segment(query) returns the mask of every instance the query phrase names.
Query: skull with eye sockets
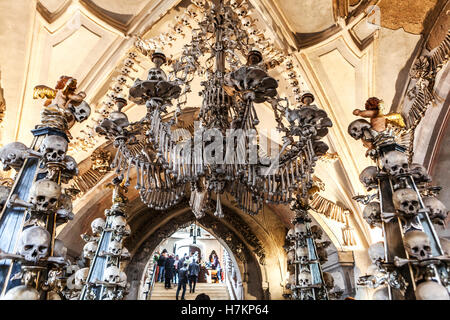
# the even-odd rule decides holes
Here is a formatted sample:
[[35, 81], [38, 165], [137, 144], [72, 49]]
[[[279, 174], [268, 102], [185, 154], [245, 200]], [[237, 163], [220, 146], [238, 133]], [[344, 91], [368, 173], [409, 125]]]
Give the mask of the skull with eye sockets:
[[400, 189], [395, 191], [393, 195], [393, 203], [395, 208], [399, 213], [403, 217], [408, 219], [413, 217], [417, 215], [420, 208], [419, 198], [416, 192], [412, 189]]
[[42, 143], [40, 150], [44, 155], [46, 161], [51, 162], [60, 162], [64, 161], [68, 147], [68, 141], [63, 137], [55, 135], [51, 135], [46, 137], [45, 137]]
[[430, 240], [428, 236], [425, 232], [413, 230], [406, 233], [404, 237], [404, 245], [406, 250], [411, 257], [420, 260], [426, 259], [431, 257], [432, 253], [431, 245]]
[[41, 259], [46, 257], [50, 254], [49, 249], [51, 237], [47, 230], [39, 226], [33, 226], [23, 230], [20, 240], [20, 245], [19, 254], [22, 255], [27, 262], [37, 263]]
[[34, 206], [34, 210], [39, 212], [43, 212], [55, 210], [59, 199], [61, 195], [61, 188], [56, 182], [44, 179], [34, 182], [30, 191], [30, 201]]
[[405, 153], [393, 150], [388, 152], [384, 155], [382, 160], [383, 168], [388, 174], [395, 177], [402, 174], [408, 173], [409, 170], [408, 159]]
[[151, 68], [148, 73], [147, 80], [151, 81], [155, 81], [157, 82], [162, 81], [166, 81], [167, 79], [167, 77], [165, 73], [162, 69], [158, 68]]
[[99, 236], [102, 232], [104, 228], [106, 223], [104, 219], [99, 217], [99, 218], [94, 219], [91, 223], [91, 230], [93, 235], [95, 236]]
[[380, 203], [375, 201], [373, 201], [366, 205], [366, 206], [363, 211], [363, 217], [366, 222], [373, 228], [374, 227], [381, 227], [381, 221], [382, 223], [381, 216], [381, 210]]
[[371, 126], [369, 122], [363, 119], [359, 119], [350, 123], [348, 127], [348, 134], [356, 140], [363, 138], [365, 129], [366, 130], [370, 130]]
[[374, 166], [369, 166], [364, 169], [359, 176], [359, 177], [360, 182], [368, 189], [369, 192], [372, 188], [376, 188], [378, 183], [377, 177], [378, 173], [378, 168]]
[[94, 257], [98, 247], [98, 245], [96, 241], [90, 241], [86, 243], [83, 248], [83, 257], [87, 259], [92, 260]]
[[88, 103], [83, 100], [81, 103], [75, 104], [69, 103], [68, 108], [71, 112], [75, 118], [77, 122], [82, 122], [88, 119], [91, 113], [91, 108]]
[[429, 215], [430, 218], [433, 223], [441, 225], [445, 225], [445, 221], [447, 217], [448, 213], [448, 211], [444, 204], [439, 200], [435, 197], [429, 196], [425, 197], [423, 197], [423, 202], [425, 207], [426, 207], [430, 210]]

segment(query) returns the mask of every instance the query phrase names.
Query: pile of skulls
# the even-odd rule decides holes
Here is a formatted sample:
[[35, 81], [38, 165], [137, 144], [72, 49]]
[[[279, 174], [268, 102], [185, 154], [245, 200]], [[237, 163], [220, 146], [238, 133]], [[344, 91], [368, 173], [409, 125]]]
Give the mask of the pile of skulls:
[[[323, 233], [322, 229], [316, 225], [310, 226], [311, 219], [307, 215], [307, 211], [298, 211], [297, 217], [293, 221], [293, 228], [289, 229], [286, 237], [287, 243], [285, 247], [287, 253], [288, 269], [289, 277], [285, 288], [291, 291], [288, 295], [291, 299], [296, 299], [307, 300], [317, 296], [328, 296], [327, 291], [334, 289], [334, 280], [331, 274], [321, 271], [320, 265], [326, 262], [328, 258], [326, 248], [332, 243], [329, 241], [316, 242], [322, 239]], [[318, 290], [315, 295], [312, 290]]]
[[[112, 209], [106, 210], [106, 221], [102, 218], [97, 218], [92, 221], [91, 225], [92, 235], [82, 234], [81, 237], [86, 243], [83, 249], [83, 257], [86, 267], [81, 280], [82, 286], [73, 289], [81, 290], [84, 287], [86, 294], [79, 297], [80, 299], [105, 300], [122, 300], [127, 293], [128, 288], [127, 277], [123, 269], [123, 262], [130, 259], [130, 253], [123, 245], [124, 239], [130, 235], [131, 231], [130, 227], [127, 223], [125, 214], [118, 204], [113, 204]], [[105, 290], [98, 290], [101, 286]], [[97, 270], [101, 270], [100, 274]]]
[[[414, 271], [414, 280], [416, 284], [415, 298], [424, 300], [435, 299], [450, 299], [446, 287], [448, 283], [448, 277], [438, 270], [448, 270], [450, 259], [448, 255], [448, 241], [444, 239], [438, 239], [433, 235], [434, 241], [430, 241], [430, 235], [425, 232], [423, 225], [424, 221], [429, 221], [438, 225], [443, 225], [448, 213], [444, 204], [435, 197], [434, 188], [430, 186], [431, 179], [426, 170], [422, 165], [415, 163], [410, 164], [405, 153], [398, 150], [384, 152], [380, 158], [380, 167], [370, 166], [364, 169], [359, 176], [360, 181], [368, 191], [376, 190], [376, 193], [365, 198], [373, 201], [367, 201], [363, 213], [363, 218], [371, 228], [380, 227], [384, 224], [399, 221], [402, 227], [403, 246], [405, 253], [404, 257], [395, 256], [393, 261], [387, 261], [385, 253], [387, 249], [386, 244], [382, 242], [376, 243], [369, 247], [368, 253], [373, 264], [369, 267], [365, 276], [359, 278], [359, 285], [365, 285], [376, 289], [371, 298], [377, 300], [404, 299], [408, 284], [399, 270], [408, 264]], [[386, 183], [388, 181], [393, 198], [389, 199], [384, 198]], [[354, 125], [351, 133], [356, 134]]]

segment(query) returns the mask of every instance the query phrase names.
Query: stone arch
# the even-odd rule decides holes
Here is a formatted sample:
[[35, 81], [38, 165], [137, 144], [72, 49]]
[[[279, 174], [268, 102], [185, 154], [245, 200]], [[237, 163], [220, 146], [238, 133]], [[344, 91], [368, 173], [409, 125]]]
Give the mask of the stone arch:
[[[257, 299], [265, 299], [269, 297], [263, 289], [263, 271], [256, 255], [248, 244], [243, 241], [228, 225], [212, 215], [208, 214], [196, 222], [213, 235], [225, 248], [230, 253], [236, 258], [237, 265], [241, 273], [244, 286], [244, 290], [247, 296], [252, 296]], [[172, 217], [164, 222], [135, 247], [132, 243], [128, 243], [128, 248], [133, 254], [132, 258], [125, 271], [131, 283], [130, 291], [128, 299], [136, 299], [142, 278], [151, 254], [155, 249], [165, 238], [170, 236], [179, 229], [188, 226], [195, 221], [195, 215], [189, 210], [182, 210], [170, 216]]]

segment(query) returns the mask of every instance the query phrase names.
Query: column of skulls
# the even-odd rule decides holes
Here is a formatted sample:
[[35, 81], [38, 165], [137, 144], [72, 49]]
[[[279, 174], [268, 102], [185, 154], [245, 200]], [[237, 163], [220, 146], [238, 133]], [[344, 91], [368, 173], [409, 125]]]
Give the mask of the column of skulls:
[[80, 282], [84, 284], [83, 289], [81, 293], [80, 300], [122, 300], [125, 296], [129, 287], [124, 269], [123, 262], [130, 259], [130, 253], [123, 245], [123, 240], [131, 234], [130, 226], [127, 224], [125, 208], [127, 199], [123, 193], [127, 191], [123, 184], [123, 179], [120, 177], [113, 179], [112, 185], [114, 189], [113, 196], [113, 204], [111, 208], [105, 211], [106, 221], [100, 218], [95, 219], [91, 224], [93, 236], [81, 235], [86, 242], [83, 251], [83, 257], [89, 260], [90, 264], [89, 268], [85, 268], [82, 274], [80, 274]]
[[286, 287], [290, 292], [287, 297], [294, 300], [329, 300], [328, 291], [333, 288], [331, 275], [322, 272], [321, 264], [327, 261], [327, 257], [326, 248], [331, 244], [328, 240], [317, 244], [316, 241], [322, 239], [322, 230], [316, 226], [310, 226], [311, 220], [307, 212], [308, 208], [299, 198], [293, 204], [291, 208], [295, 213], [295, 217], [292, 222], [294, 227], [289, 230], [286, 238], [290, 244], [287, 246], [288, 258], [288, 264], [289, 278]]
[[72, 198], [76, 191], [66, 186], [72, 178], [78, 174], [77, 164], [73, 157], [66, 154], [71, 135], [69, 131], [75, 122], [82, 122], [90, 116], [90, 106], [84, 101], [85, 92], [77, 92], [77, 80], [62, 75], [54, 89], [41, 85], [34, 88], [34, 98], [47, 98], [41, 113], [41, 121], [32, 132], [35, 137], [30, 148], [19, 142], [10, 143], [0, 149], [0, 159], [4, 170], [15, 169], [17, 173], [14, 179], [14, 183], [0, 217], [0, 281], [2, 299], [46, 299], [57, 300], [61, 299], [62, 282], [65, 276], [67, 263], [66, 256], [67, 250], [62, 242], [55, 238], [55, 228], [73, 219]]
[[431, 185], [431, 179], [426, 170], [421, 164], [409, 163], [405, 148], [397, 142], [404, 129], [404, 122], [401, 115], [393, 113], [383, 116], [380, 105], [381, 101], [374, 97], [367, 100], [364, 110], [355, 110], [353, 114], [370, 118], [370, 122], [360, 118], [349, 125], [348, 132], [355, 140], [361, 140], [368, 149], [367, 154], [376, 164], [365, 168], [360, 175], [360, 180], [369, 192], [376, 191], [366, 196], [357, 196], [353, 198], [366, 205], [363, 212], [364, 220], [372, 227], [382, 227], [384, 241], [370, 246], [368, 252], [373, 264], [364, 276], [359, 278], [359, 285], [366, 285], [376, 289], [372, 299], [383, 300], [424, 300], [449, 300], [449, 244], [448, 240], [438, 238], [433, 224], [443, 225], [447, 215], [447, 209], [436, 197], [439, 188]]

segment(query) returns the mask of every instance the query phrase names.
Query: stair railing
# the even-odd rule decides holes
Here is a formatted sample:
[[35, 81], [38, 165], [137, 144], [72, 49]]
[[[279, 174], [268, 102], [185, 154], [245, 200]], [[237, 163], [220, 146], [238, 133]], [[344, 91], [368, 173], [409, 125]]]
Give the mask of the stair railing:
[[145, 300], [150, 300], [155, 281], [155, 279], [157, 264], [154, 262], [153, 261], [151, 266], [149, 266], [149, 275], [147, 279], [146, 283], [148, 286], [148, 288], [146, 292], [144, 292], [145, 294]]

